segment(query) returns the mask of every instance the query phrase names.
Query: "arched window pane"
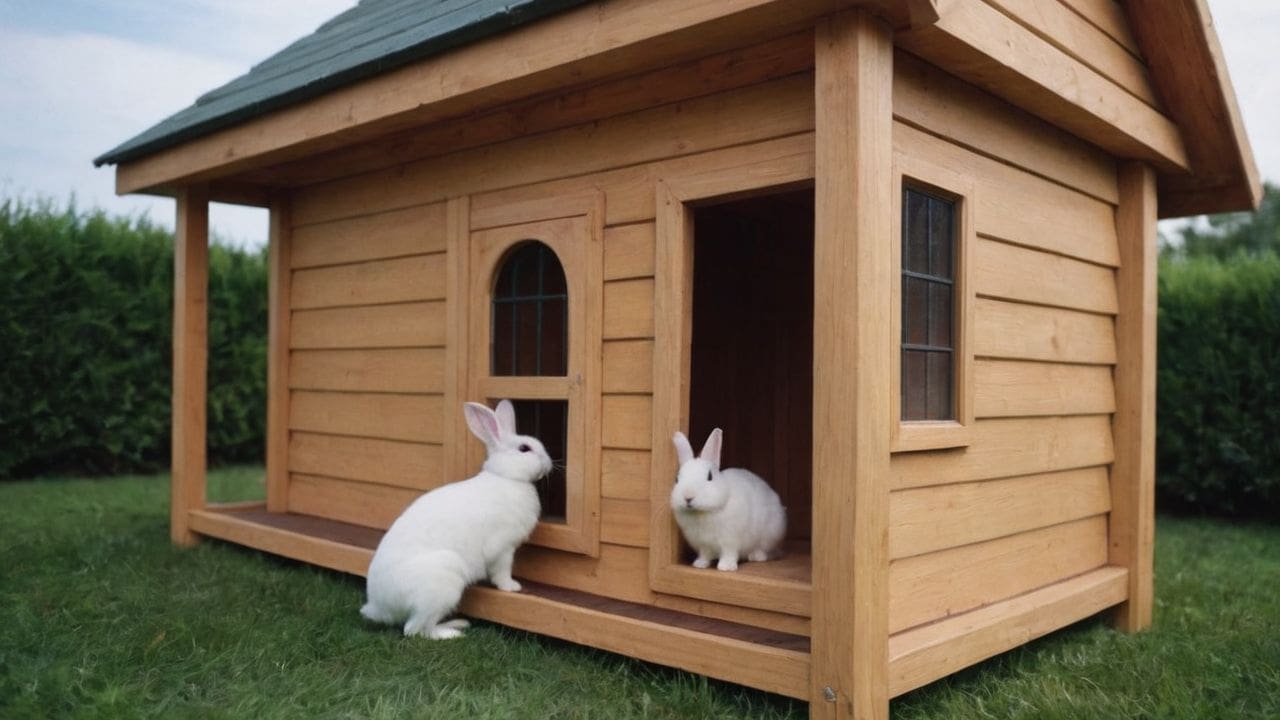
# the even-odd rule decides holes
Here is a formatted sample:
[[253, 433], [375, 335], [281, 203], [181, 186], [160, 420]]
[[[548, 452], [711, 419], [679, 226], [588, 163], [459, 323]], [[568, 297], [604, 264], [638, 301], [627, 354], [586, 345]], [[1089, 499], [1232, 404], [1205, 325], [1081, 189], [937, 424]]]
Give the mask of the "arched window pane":
[[567, 342], [568, 320], [567, 288], [563, 269], [554, 252], [545, 244], [531, 239], [520, 244], [510, 251], [499, 268], [493, 294], [492, 308], [491, 369], [494, 376], [563, 376], [567, 374]]

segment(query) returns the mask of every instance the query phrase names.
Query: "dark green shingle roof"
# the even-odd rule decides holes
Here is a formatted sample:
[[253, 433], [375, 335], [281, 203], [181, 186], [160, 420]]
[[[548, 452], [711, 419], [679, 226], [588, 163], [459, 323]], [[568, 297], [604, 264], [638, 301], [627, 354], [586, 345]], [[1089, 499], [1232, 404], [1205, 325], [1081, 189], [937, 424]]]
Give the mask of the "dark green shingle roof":
[[95, 159], [95, 165], [119, 164], [247, 120], [423, 58], [434, 55], [581, 4], [589, 0], [360, 0], [359, 4], [324, 23], [316, 32], [299, 40], [252, 68], [248, 73], [199, 97], [194, 105], [179, 112]]

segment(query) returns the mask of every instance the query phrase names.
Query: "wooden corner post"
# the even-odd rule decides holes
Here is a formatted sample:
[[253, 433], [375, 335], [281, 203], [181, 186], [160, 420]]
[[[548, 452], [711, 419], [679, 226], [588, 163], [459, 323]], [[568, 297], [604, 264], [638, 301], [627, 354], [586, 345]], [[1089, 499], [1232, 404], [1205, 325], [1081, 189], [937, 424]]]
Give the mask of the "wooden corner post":
[[287, 511], [288, 498], [289, 394], [290, 285], [291, 277], [291, 234], [290, 204], [287, 196], [272, 197], [269, 212], [268, 340], [267, 357], [266, 494], [267, 510], [274, 512]]
[[821, 21], [815, 35], [816, 148], [813, 426], [813, 474], [811, 718], [882, 719], [888, 717], [888, 551], [887, 542], [891, 334], [890, 330], [892, 223], [892, 46], [889, 28], [863, 11], [849, 11]]
[[208, 187], [194, 184], [178, 191], [174, 251], [174, 298], [171, 442], [171, 539], [177, 545], [193, 545], [197, 539], [189, 524], [188, 511], [204, 508], [206, 500], [206, 427], [208, 224]]
[[1117, 274], [1118, 313], [1115, 324], [1117, 359], [1115, 370], [1116, 406], [1113, 423], [1115, 458], [1111, 475], [1111, 510], [1109, 528], [1109, 563], [1128, 569], [1128, 600], [1116, 609], [1112, 620], [1122, 631], [1133, 632], [1149, 627], [1152, 619], [1154, 518], [1157, 273], [1157, 210], [1155, 174], [1148, 165], [1135, 161], [1122, 164], [1119, 170], [1119, 202], [1116, 217], [1120, 264]]

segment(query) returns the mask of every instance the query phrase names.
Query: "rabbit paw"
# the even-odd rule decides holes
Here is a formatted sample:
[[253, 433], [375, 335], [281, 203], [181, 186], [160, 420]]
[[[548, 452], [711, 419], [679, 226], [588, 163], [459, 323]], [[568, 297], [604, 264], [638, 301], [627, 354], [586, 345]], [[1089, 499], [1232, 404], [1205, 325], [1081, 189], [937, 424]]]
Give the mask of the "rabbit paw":
[[738, 568], [738, 563], [736, 558], [721, 558], [717, 565], [717, 569], [721, 571], [736, 571]]
[[710, 559], [707, 557], [699, 555], [692, 563], [693, 567], [701, 569], [705, 569], [709, 567], [711, 563]]
[[768, 553], [762, 550], [758, 550], [751, 552], [748, 556], [748, 560], [752, 562], [763, 562], [768, 560]]
[[430, 631], [429, 636], [431, 639], [440, 640], [455, 639], [463, 636], [463, 632], [455, 627], [450, 627], [443, 625], [438, 625]]
[[494, 585], [500, 590], [506, 592], [520, 592], [523, 586], [517, 581], [513, 579], [503, 579], [494, 581]]

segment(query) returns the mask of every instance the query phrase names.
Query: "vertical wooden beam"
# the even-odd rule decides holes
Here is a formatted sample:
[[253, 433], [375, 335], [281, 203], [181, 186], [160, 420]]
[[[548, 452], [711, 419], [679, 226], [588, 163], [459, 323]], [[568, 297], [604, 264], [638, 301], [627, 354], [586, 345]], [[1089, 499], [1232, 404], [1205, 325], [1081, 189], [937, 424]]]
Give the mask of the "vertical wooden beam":
[[1128, 568], [1129, 599], [1116, 609], [1113, 619], [1118, 628], [1129, 633], [1147, 628], [1152, 620], [1154, 519], [1157, 274], [1157, 207], [1155, 174], [1149, 166], [1135, 161], [1122, 164], [1119, 170], [1119, 203], [1116, 214], [1120, 264], [1116, 274], [1119, 309], [1115, 325], [1118, 362], [1115, 368], [1116, 410], [1113, 421], [1115, 456], [1111, 477], [1112, 507], [1109, 526], [1109, 563]]
[[206, 489], [207, 276], [208, 272], [208, 188], [202, 185], [186, 186], [178, 192], [174, 252], [174, 269], [173, 376], [171, 428], [171, 539], [177, 545], [193, 545], [197, 538], [189, 527], [188, 511], [205, 507]]
[[289, 427], [289, 373], [291, 251], [292, 239], [289, 197], [284, 194], [272, 198], [269, 210], [269, 267], [267, 424], [266, 433], [266, 481], [267, 509], [273, 512], [285, 512], [287, 508], [289, 473], [288, 469]]
[[468, 398], [468, 351], [469, 347], [467, 301], [469, 294], [470, 222], [469, 197], [450, 198], [446, 207], [447, 265], [446, 292], [446, 341], [444, 407], [444, 453], [446, 481], [456, 481], [471, 476], [479, 467], [479, 461], [472, 466], [468, 461], [469, 435], [462, 412], [463, 402], [476, 398]]
[[892, 222], [892, 45], [889, 29], [863, 11], [853, 11], [831, 17], [818, 24], [815, 43], [816, 124], [813, 511], [812, 718], [884, 719], [888, 717], [888, 551], [887, 542], [891, 334], [890, 329]]

